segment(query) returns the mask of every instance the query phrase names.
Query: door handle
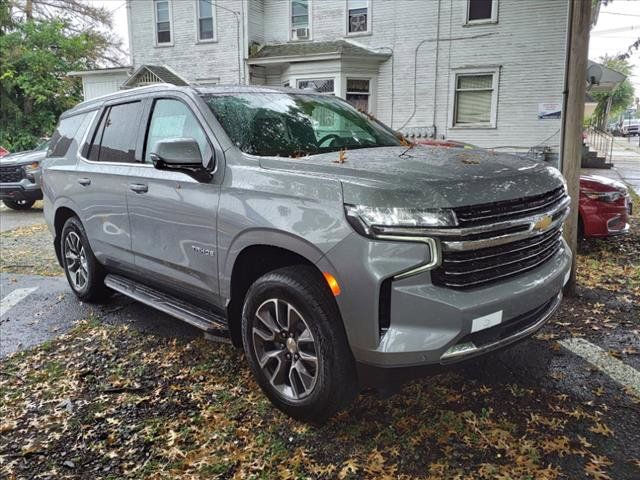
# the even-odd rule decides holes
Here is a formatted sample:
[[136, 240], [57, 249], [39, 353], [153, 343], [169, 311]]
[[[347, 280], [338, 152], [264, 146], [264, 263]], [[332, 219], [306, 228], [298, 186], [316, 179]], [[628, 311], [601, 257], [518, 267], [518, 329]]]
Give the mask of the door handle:
[[148, 190], [148, 185], [144, 184], [130, 184], [129, 186], [130, 190], [131, 190], [137, 193], [146, 193]]
[[79, 178], [78, 181], [79, 184], [83, 186], [89, 186], [91, 183], [91, 179], [87, 178]]

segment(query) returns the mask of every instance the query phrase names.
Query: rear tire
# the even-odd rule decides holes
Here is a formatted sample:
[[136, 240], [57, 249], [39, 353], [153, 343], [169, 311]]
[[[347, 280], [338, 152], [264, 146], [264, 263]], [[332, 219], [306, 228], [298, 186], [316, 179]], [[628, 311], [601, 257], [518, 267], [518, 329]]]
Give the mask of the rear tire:
[[60, 237], [60, 254], [67, 279], [74, 293], [80, 300], [92, 303], [105, 301], [109, 296], [111, 292], [104, 284], [106, 273], [103, 267], [96, 259], [89, 244], [83, 225], [77, 217], [70, 217], [64, 224]]
[[31, 209], [35, 202], [36, 201], [30, 200], [10, 200], [6, 199], [2, 201], [9, 209], [20, 211], [27, 210]]
[[337, 306], [322, 277], [313, 267], [293, 266], [279, 269], [263, 275], [250, 288], [245, 299], [242, 317], [242, 337], [245, 354], [259, 385], [275, 406], [290, 416], [300, 420], [321, 423], [352, 401], [358, 391], [358, 385], [354, 359], [349, 347]]

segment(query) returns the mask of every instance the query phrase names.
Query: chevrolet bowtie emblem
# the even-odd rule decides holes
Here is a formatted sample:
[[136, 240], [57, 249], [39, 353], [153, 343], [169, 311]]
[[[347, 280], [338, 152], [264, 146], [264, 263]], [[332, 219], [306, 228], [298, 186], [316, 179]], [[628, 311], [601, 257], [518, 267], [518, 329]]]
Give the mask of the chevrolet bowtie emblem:
[[542, 217], [533, 225], [533, 230], [542, 232], [548, 229], [552, 222], [552, 217], [548, 215], [546, 215]]

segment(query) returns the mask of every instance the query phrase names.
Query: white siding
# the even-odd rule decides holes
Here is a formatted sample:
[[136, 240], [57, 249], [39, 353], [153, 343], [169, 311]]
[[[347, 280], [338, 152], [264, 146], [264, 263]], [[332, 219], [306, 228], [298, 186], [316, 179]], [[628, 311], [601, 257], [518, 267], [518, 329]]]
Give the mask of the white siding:
[[115, 92], [119, 90], [122, 84], [126, 81], [129, 76], [126, 72], [119, 72], [117, 73], [102, 73], [98, 75], [87, 75], [82, 77], [83, 85], [84, 99], [89, 100], [97, 97]]
[[[371, 0], [372, 34], [346, 38], [346, 0], [312, 0], [312, 41], [348, 39], [373, 49], [394, 49], [393, 57], [379, 66], [377, 81], [377, 107], [375, 113], [382, 120], [390, 124], [393, 100], [393, 127], [398, 128], [410, 118], [414, 108], [414, 70], [417, 80], [416, 89], [415, 114], [406, 126], [429, 128], [435, 124], [437, 134], [487, 147], [509, 145], [528, 148], [551, 136], [547, 143], [555, 147], [559, 141], [560, 120], [538, 120], [538, 103], [561, 103], [564, 70], [567, 2], [558, 0], [498, 0], [498, 22], [494, 24], [464, 26], [466, 0], [440, 0], [440, 41], [436, 43], [438, 19], [438, 1], [394, 0]], [[451, 89], [451, 71], [464, 67], [489, 67], [500, 66], [497, 114], [497, 127], [493, 129], [450, 129], [453, 100]], [[288, 42], [289, 11], [288, 0], [265, 0], [264, 17], [264, 35], [267, 43]], [[391, 91], [391, 62], [394, 68], [394, 96]], [[438, 57], [436, 82], [436, 56]]]
[[[498, 0], [497, 24], [465, 25], [466, 0], [371, 0], [371, 35], [346, 37], [346, 0], [311, 0], [312, 11], [311, 26], [312, 42], [345, 39], [382, 52], [393, 50], [393, 57], [375, 67], [361, 62], [345, 62], [335, 70], [337, 85], [344, 85], [346, 76], [362, 74], [372, 78], [375, 97], [375, 115], [397, 129], [404, 124], [426, 130], [434, 126], [438, 135], [488, 147], [508, 145], [526, 148], [537, 144], [549, 137], [545, 144], [556, 147], [559, 141], [560, 120], [538, 120], [538, 103], [560, 103], [562, 98], [568, 1], [564, 0]], [[221, 6], [246, 15], [241, 22], [241, 42], [265, 44], [289, 42], [289, 0], [219, 0], [216, 14], [218, 43], [200, 44], [196, 43], [195, 0], [171, 0], [173, 20], [172, 30], [174, 45], [170, 47], [155, 47], [152, 1], [148, 0], [128, 0], [131, 12], [133, 65], [150, 64], [167, 65], [191, 82], [214, 77], [222, 83], [235, 83], [244, 78], [247, 46], [241, 50], [243, 64], [238, 75], [238, 45], [236, 18]], [[453, 108], [452, 71], [465, 68], [499, 67], [499, 80], [496, 128], [451, 128], [451, 113]], [[328, 73], [328, 64], [308, 63], [287, 67], [252, 68], [250, 82], [279, 85], [302, 74]]]
[[248, 36], [249, 44], [255, 42], [261, 45], [265, 43], [264, 13], [265, 7], [265, 1], [269, 3], [269, 0], [248, 0]]
[[[131, 17], [132, 27], [131, 49], [133, 66], [136, 68], [143, 64], [160, 65], [167, 65], [188, 81], [195, 82], [208, 79], [219, 79], [220, 83], [238, 83], [243, 73], [239, 74], [238, 63], [239, 47], [243, 42], [242, 36], [243, 24], [242, 18], [238, 17], [240, 21], [239, 32], [240, 42], [238, 42], [238, 24], [234, 14], [222, 8], [216, 8], [216, 42], [198, 43], [197, 39], [196, 0], [169, 0], [172, 17], [172, 46], [156, 46], [153, 4], [152, 0], [127, 0]], [[227, 9], [242, 13], [242, 0], [222, 0], [217, 2]]]

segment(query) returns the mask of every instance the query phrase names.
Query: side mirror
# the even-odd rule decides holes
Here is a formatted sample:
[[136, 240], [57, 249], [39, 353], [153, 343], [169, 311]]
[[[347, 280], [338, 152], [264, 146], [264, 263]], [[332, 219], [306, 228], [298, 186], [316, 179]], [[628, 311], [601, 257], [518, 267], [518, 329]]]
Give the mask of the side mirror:
[[213, 169], [214, 160], [212, 155], [207, 161], [207, 165], [203, 164], [203, 156], [198, 143], [194, 138], [173, 138], [159, 141], [154, 146], [150, 154], [150, 158], [157, 170], [168, 170], [181, 172], [190, 176], [200, 182], [208, 182], [213, 178], [211, 172]]
[[203, 168], [203, 160], [198, 143], [192, 138], [173, 138], [159, 141], [155, 145], [150, 155], [150, 157], [156, 168], [178, 168], [182, 167], [195, 168]]

